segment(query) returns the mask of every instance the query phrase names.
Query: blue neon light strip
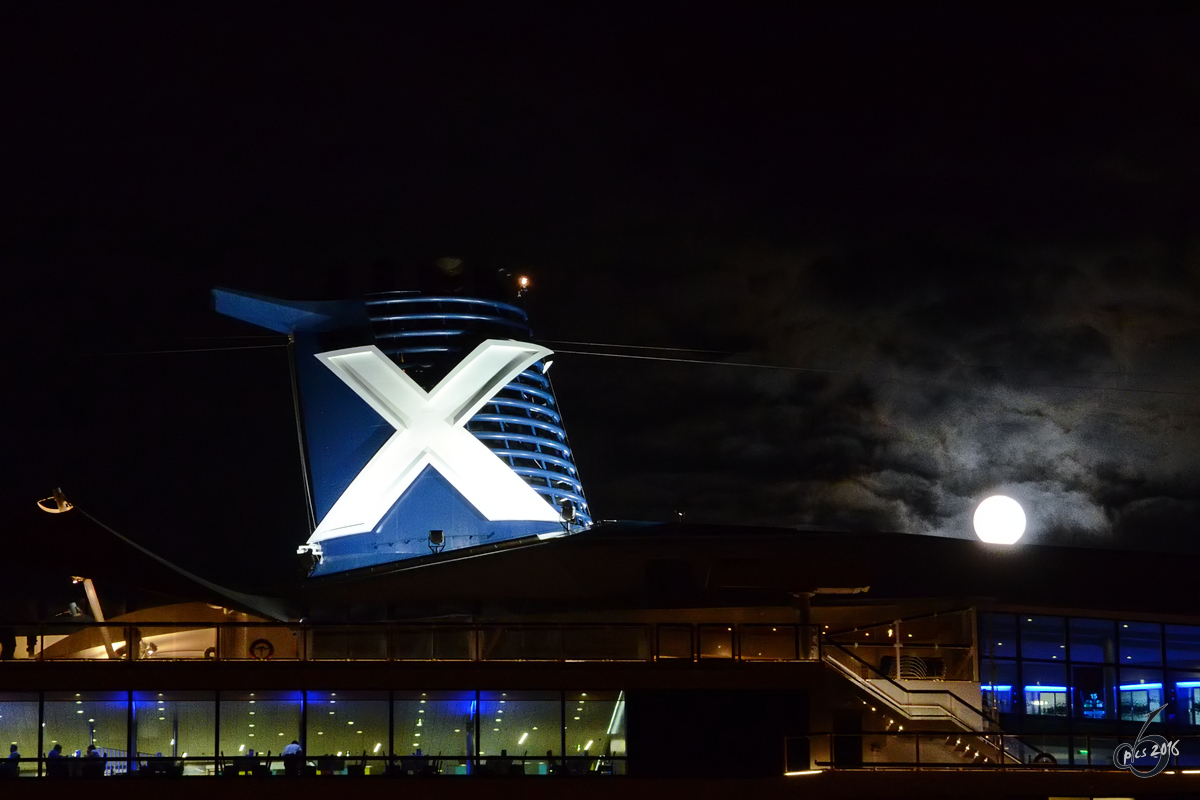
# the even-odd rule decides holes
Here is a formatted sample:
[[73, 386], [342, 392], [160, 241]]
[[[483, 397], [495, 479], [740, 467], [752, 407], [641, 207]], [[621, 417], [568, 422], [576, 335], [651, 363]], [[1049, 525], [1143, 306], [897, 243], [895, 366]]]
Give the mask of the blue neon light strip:
[[1142, 684], [1137, 684], [1123, 685], [1119, 686], [1119, 690], [1123, 691], [1161, 689], [1163, 684], [1159, 683], [1144, 683]]
[[1025, 686], [1024, 688], [1026, 692], [1036, 693], [1055, 692], [1067, 692], [1067, 686]]
[[1012, 692], [1012, 685], [985, 685], [980, 688], [984, 691], [989, 691]]
[[1176, 685], [1177, 687], [1186, 688], [1191, 688], [1200, 687], [1200, 681], [1185, 681], [1181, 682], [1177, 682]]

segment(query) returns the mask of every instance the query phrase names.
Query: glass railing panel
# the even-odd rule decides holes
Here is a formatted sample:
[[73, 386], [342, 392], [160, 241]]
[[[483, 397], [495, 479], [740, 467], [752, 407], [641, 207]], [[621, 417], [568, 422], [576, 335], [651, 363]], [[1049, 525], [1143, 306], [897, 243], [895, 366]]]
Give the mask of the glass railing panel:
[[303, 634], [300, 626], [276, 625], [224, 625], [220, 627], [218, 650], [221, 660], [299, 660], [303, 650]]
[[695, 652], [692, 626], [686, 625], [661, 624], [657, 626], [656, 634], [657, 640], [656, 655], [658, 659], [676, 659], [693, 660]]
[[345, 626], [347, 627], [311, 628], [308, 632], [308, 658], [316, 660], [386, 660], [388, 656], [388, 630], [380, 626]]
[[556, 661], [562, 659], [562, 632], [556, 628], [495, 627], [482, 629], [481, 660], [543, 660]]
[[216, 626], [182, 626], [151, 626], [135, 628], [138, 644], [138, 660], [195, 660], [214, 659], [217, 653], [218, 635]]
[[862, 736], [862, 757], [864, 765], [876, 764], [903, 765], [917, 765], [918, 758], [917, 736], [908, 734], [864, 734]]
[[734, 634], [732, 625], [700, 625], [699, 630], [699, 643], [698, 654], [701, 659], [729, 659], [734, 657]]
[[473, 629], [465, 627], [406, 627], [390, 630], [390, 659], [405, 661], [450, 660], [472, 660], [474, 651], [475, 633]]
[[119, 660], [125, 658], [126, 630], [122, 625], [108, 625], [86, 624], [72, 625], [71, 624], [46, 626], [36, 657], [42, 660]]
[[798, 660], [798, 627], [791, 625], [741, 625], [740, 630], [740, 652], [742, 660], [783, 661]]
[[643, 661], [648, 659], [649, 655], [648, 629], [641, 626], [597, 626], [575, 627], [563, 628], [562, 635], [563, 656], [565, 660], [596, 661]]

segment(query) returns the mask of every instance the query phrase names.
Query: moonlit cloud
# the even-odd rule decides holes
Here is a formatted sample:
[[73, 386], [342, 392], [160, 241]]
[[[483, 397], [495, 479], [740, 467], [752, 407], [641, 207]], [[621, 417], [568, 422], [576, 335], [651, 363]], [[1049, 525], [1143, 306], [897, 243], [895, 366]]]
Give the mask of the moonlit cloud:
[[[1131, 546], [1186, 546], [1198, 517], [1194, 477], [1200, 474], [1200, 370], [1190, 352], [1200, 352], [1200, 314], [1196, 269], [1177, 254], [1153, 247], [1016, 247], [979, 251], [898, 243], [853, 253], [820, 247], [792, 256], [762, 252], [739, 256], [726, 269], [738, 278], [712, 281], [696, 275], [677, 296], [682, 307], [660, 313], [661, 328], [642, 335], [678, 340], [681, 331], [751, 345], [736, 359], [835, 371], [827, 373], [625, 364], [612, 370], [655, 383], [677, 414], [655, 427], [632, 426], [626, 445], [640, 441], [651, 462], [608, 478], [598, 492], [631, 510], [653, 513], [673, 502], [698, 521], [886, 529], [947, 536], [970, 537], [970, 516], [979, 500], [992, 493], [1011, 494], [1030, 512], [1026, 541]], [[616, 402], [608, 410], [645, 421], [645, 411]]]

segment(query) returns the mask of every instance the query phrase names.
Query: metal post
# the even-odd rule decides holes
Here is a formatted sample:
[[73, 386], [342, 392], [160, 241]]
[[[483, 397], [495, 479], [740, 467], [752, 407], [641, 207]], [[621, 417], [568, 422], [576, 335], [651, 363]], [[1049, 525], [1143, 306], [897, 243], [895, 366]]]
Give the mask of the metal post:
[[45, 725], [44, 692], [39, 692], [38, 709], [38, 727], [37, 746], [38, 750], [37, 765], [37, 773], [39, 778], [43, 776], [44, 750], [44, 731]]
[[307, 753], [307, 690], [301, 690], [301, 708], [300, 729], [298, 739], [301, 746], [302, 752]]
[[566, 713], [565, 710], [565, 691], [560, 691], [560, 721], [559, 725], [560, 733], [560, 750], [562, 754], [562, 762], [567, 775], [572, 774], [571, 771], [566, 769], [566, 760], [567, 750], [566, 745], [565, 722]]
[[214, 776], [220, 776], [221, 772], [220, 727], [220, 692], [216, 691], [214, 701], [215, 705], [214, 724]]
[[[133, 775], [133, 757], [136, 744], [136, 730], [133, 699], [133, 693], [131, 690], [127, 692], [127, 719], [126, 776]], [[127, 653], [129, 643], [127, 639]]]
[[901, 663], [901, 653], [900, 630], [900, 620], [895, 620], [894, 625], [894, 643], [896, 670], [896, 680], [898, 681], [902, 678]]

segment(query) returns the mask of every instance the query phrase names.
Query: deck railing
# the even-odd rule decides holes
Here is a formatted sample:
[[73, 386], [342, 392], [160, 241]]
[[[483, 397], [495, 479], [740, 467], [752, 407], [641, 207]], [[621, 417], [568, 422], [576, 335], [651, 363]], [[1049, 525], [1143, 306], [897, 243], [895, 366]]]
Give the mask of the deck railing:
[[[19, 644], [14, 662], [119, 660], [124, 661], [486, 661], [606, 662], [701, 661], [783, 662], [820, 660], [820, 646], [817, 625], [744, 623], [656, 624], [615, 623], [495, 624], [392, 623], [365, 624], [184, 622], [124, 624], [64, 622], [16, 628]], [[112, 644], [112, 655], [106, 650], [106, 640]]]

